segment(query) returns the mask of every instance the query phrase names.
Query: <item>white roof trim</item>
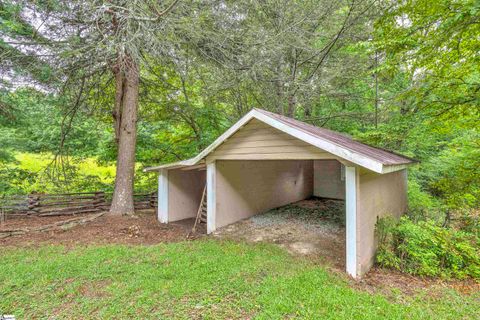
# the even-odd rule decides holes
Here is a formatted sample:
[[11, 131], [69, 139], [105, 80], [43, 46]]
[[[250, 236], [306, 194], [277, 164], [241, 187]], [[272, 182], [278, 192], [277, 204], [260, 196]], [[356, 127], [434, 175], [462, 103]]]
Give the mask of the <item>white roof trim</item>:
[[262, 113], [257, 112], [258, 116], [255, 118], [277, 129], [293, 136], [308, 143], [346, 160], [376, 172], [381, 173], [382, 171], [383, 164], [375, 160], [366, 157], [337, 145], [327, 140], [321, 139], [303, 131], [290, 126], [281, 122]]
[[192, 165], [191, 162], [194, 159], [192, 158], [193, 159], [184, 160], [166, 164], [152, 167], [148, 167], [143, 169], [144, 172], [158, 171], [162, 169], [173, 169], [178, 167], [178, 168]]
[[265, 114], [252, 109], [236, 123], [225, 132], [206, 148], [193, 158], [186, 160], [144, 169], [145, 172], [153, 171], [157, 171], [161, 169], [172, 169], [176, 167], [180, 167], [196, 165], [221, 144], [251, 120], [255, 118], [281, 131], [297, 138], [303, 141], [326, 151], [338, 157], [357, 165], [378, 173], [385, 173], [397, 171], [406, 168], [408, 165], [395, 165], [389, 166], [368, 157], [357, 152], [349, 150], [344, 147], [331, 142], [325, 139], [320, 138], [306, 132], [290, 126], [280, 121]]
[[172, 169], [173, 166], [189, 166], [198, 164], [202, 159], [237, 131], [244, 125], [249, 121], [254, 118], [254, 112], [259, 113], [254, 110], [251, 110], [225, 132], [215, 140], [215, 141], [193, 158], [186, 160], [154, 167], [145, 168], [143, 172], [156, 171], [166, 168]]

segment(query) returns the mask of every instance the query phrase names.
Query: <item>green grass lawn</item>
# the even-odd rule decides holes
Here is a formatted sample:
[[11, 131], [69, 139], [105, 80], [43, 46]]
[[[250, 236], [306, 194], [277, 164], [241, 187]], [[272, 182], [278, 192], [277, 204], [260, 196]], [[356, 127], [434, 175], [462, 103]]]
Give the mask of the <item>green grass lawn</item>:
[[50, 318], [63, 319], [90, 319], [95, 318], [110, 319], [188, 319], [197, 318], [206, 319], [249, 318], [268, 319], [291, 318], [324, 319], [472, 319], [479, 317], [480, 302], [473, 297], [460, 296], [451, 291], [445, 292], [443, 297], [434, 299], [427, 295], [399, 299], [370, 294], [351, 288], [347, 281], [310, 262], [291, 257], [282, 250], [272, 245], [261, 244], [257, 245], [206, 240], [150, 246], [128, 246], [116, 245], [79, 247], [72, 249], [56, 246], [45, 246], [34, 249], [1, 248], [0, 257], [0, 313], [14, 314], [19, 319]]

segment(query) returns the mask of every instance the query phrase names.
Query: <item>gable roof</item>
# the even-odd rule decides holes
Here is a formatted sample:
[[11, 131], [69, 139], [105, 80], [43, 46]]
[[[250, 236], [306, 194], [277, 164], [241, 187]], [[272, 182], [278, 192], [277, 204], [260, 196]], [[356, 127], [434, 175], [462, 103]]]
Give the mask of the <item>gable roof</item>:
[[342, 159], [370, 170], [379, 173], [386, 173], [400, 170], [411, 164], [415, 163], [416, 160], [382, 149], [373, 147], [354, 140], [340, 133], [323, 128], [318, 127], [284, 116], [260, 109], [254, 108], [243, 117], [210, 145], [193, 158], [172, 163], [144, 169], [144, 171], [154, 171], [162, 169], [171, 169], [181, 167], [197, 165], [203, 161], [205, 157], [213, 151], [228, 138], [237, 132], [247, 123], [252, 119], [256, 119], [290, 135], [330, 153]]

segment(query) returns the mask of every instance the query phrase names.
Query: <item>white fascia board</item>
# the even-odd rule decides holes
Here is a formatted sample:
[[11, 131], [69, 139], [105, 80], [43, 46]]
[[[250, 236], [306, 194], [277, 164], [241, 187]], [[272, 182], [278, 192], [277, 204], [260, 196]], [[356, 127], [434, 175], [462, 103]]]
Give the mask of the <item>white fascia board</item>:
[[249, 121], [254, 118], [253, 114], [256, 111], [252, 110], [245, 115], [236, 123], [220, 136], [211, 144], [197, 155], [197, 156], [191, 159], [193, 163], [188, 165], [193, 165], [197, 164], [210, 153], [219, 146], [227, 139], [239, 130]]
[[148, 167], [143, 169], [144, 172], [161, 171], [159, 170], [166, 169], [171, 169], [183, 167], [192, 165], [189, 163], [194, 159], [192, 158], [193, 159], [184, 160], [175, 162], [153, 167]]
[[142, 171], [146, 172], [157, 171], [163, 169], [173, 169], [177, 167], [188, 166], [192, 166], [197, 164], [211, 152], [220, 145], [228, 138], [240, 129], [249, 121], [254, 118], [253, 113], [254, 115], [255, 110], [251, 110], [238, 121], [231, 127], [215, 140], [215, 141], [193, 158], [168, 164], [152, 167], [146, 168]]
[[383, 168], [383, 164], [379, 162], [355, 152], [349, 150], [323, 139], [316, 137], [301, 130], [292, 127], [268, 116], [254, 110], [253, 109], [255, 118], [277, 129], [295, 137], [339, 157], [375, 172], [382, 173]]
[[382, 174], [395, 172], [398, 171], [405, 169], [411, 165], [416, 163], [408, 163], [410, 164], [392, 165], [383, 165], [382, 172], [381, 172]]

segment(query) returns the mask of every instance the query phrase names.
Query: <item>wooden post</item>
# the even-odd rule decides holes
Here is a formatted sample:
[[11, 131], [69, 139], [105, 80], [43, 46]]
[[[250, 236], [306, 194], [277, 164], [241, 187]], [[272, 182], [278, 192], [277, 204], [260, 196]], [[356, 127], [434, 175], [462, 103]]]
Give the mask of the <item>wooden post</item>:
[[102, 191], [98, 191], [100, 192], [95, 192], [94, 199], [94, 208], [95, 208], [99, 211], [107, 210], [106, 209], [105, 193]]
[[357, 203], [357, 171], [355, 167], [349, 166], [345, 168], [346, 204], [346, 270], [348, 274], [354, 278], [356, 278], [358, 273], [357, 266]]
[[27, 202], [28, 200], [28, 214], [36, 214], [39, 212], [40, 202], [40, 198], [38, 195], [34, 194], [29, 194], [28, 197]]
[[169, 193], [168, 188], [168, 169], [161, 169], [159, 173], [158, 182], [158, 197], [157, 202], [158, 210], [157, 209], [158, 220], [162, 223], [168, 223], [168, 194]]
[[209, 234], [214, 231], [215, 231], [216, 227], [216, 192], [215, 194], [216, 188], [216, 165], [215, 160], [211, 162], [207, 163], [206, 184], [207, 182], [207, 233]]
[[153, 192], [149, 194], [149, 206], [150, 208], [154, 208], [158, 207], [156, 205], [156, 194], [157, 193]]

